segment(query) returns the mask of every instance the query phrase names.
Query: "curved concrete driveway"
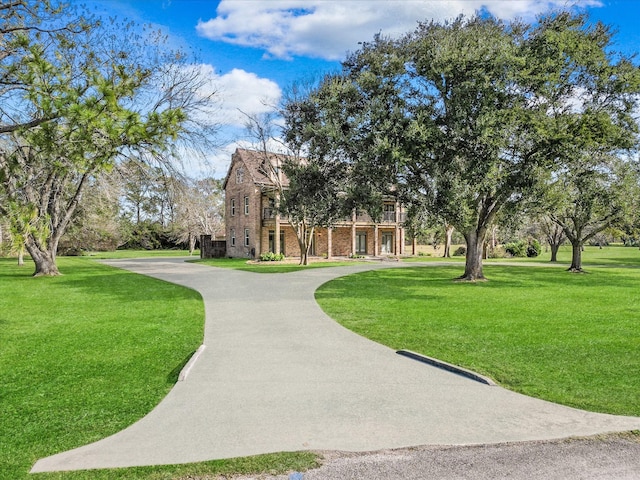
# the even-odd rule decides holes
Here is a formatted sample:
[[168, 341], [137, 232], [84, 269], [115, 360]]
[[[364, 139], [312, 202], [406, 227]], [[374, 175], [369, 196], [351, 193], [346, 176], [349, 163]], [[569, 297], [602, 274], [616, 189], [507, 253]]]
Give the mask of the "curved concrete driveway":
[[185, 263], [182, 258], [111, 261], [116, 266], [193, 288], [203, 295], [206, 311], [205, 346], [187, 375], [151, 413], [122, 432], [92, 444], [37, 461], [32, 472], [182, 463], [281, 451], [316, 450], [362, 451], [431, 444], [474, 444], [547, 439], [640, 429], [640, 418], [610, 416], [584, 412], [520, 395], [496, 386], [488, 386], [396, 354], [393, 350], [365, 339], [341, 327], [322, 312], [314, 300], [314, 290], [324, 282], [347, 273], [388, 266], [384, 264], [318, 269], [280, 275], [256, 274]]

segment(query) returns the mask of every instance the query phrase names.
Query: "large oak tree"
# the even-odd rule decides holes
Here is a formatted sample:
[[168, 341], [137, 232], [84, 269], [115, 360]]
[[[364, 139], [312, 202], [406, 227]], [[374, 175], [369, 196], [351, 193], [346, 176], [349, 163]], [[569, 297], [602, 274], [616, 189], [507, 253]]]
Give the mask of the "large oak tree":
[[468, 245], [463, 279], [473, 281], [483, 279], [482, 256], [486, 236], [500, 211], [517, 209], [520, 203], [535, 193], [537, 185], [549, 177], [549, 173], [578, 160], [586, 148], [604, 153], [632, 147], [638, 129], [633, 116], [639, 93], [638, 70], [629, 59], [611, 53], [611, 29], [599, 24], [590, 25], [584, 16], [563, 12], [540, 18], [536, 24], [508, 23], [485, 17], [461, 18], [445, 23], [421, 23], [416, 31], [398, 40], [376, 37], [346, 59], [342, 74], [325, 81], [316, 94], [323, 98], [323, 112], [309, 122], [317, 135], [331, 134], [363, 184], [373, 184], [378, 191], [397, 191], [408, 205], [416, 203], [449, 222], [463, 235]]

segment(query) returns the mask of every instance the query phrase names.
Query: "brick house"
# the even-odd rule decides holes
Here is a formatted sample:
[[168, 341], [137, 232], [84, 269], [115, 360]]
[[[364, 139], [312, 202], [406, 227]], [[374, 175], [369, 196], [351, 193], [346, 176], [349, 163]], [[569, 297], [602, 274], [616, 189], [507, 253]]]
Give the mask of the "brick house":
[[[285, 218], [280, 218], [274, 207], [279, 184], [286, 189], [287, 180], [280, 168], [286, 155], [238, 149], [232, 156], [231, 163], [223, 186], [225, 193], [226, 252], [228, 257], [254, 258], [265, 252], [280, 252], [290, 257], [300, 256], [300, 252], [295, 231]], [[392, 198], [384, 201], [382, 222], [374, 222], [366, 212], [354, 212], [351, 217], [330, 228], [317, 228], [314, 234], [311, 255], [328, 257], [357, 255], [374, 256], [399, 255], [404, 254], [405, 232], [403, 225], [405, 214], [402, 206]]]

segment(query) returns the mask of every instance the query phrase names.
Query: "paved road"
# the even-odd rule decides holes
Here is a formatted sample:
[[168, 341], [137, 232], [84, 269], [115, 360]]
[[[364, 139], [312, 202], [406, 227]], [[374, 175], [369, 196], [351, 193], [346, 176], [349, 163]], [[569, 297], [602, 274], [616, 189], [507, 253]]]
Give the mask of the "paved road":
[[236, 476], [235, 480], [402, 480], [410, 479], [435, 480], [498, 480], [502, 479], [535, 480], [640, 480], [640, 438], [629, 435], [611, 436], [564, 440], [466, 446], [425, 446], [406, 449], [380, 451], [361, 454], [338, 452], [327, 452], [322, 467], [303, 473], [298, 472], [277, 476]]
[[185, 263], [180, 259], [113, 260], [110, 264], [193, 288], [200, 292], [205, 300], [206, 318], [204, 347], [186, 376], [150, 414], [121, 432], [98, 442], [37, 461], [32, 472], [182, 463], [281, 451], [316, 450], [368, 451], [423, 445], [467, 445], [554, 439], [640, 429], [640, 418], [620, 417], [585, 412], [526, 397], [495, 386], [489, 386], [398, 355], [393, 350], [367, 340], [337, 325], [320, 310], [313, 297], [316, 287], [337, 276], [373, 268], [384, 268], [389, 264], [349, 266], [276, 275], [256, 274]]

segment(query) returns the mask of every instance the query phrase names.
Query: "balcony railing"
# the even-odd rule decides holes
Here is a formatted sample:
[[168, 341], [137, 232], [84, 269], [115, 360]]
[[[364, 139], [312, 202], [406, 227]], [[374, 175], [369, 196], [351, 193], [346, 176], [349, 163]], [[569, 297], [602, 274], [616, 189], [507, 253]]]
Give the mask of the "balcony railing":
[[264, 208], [263, 211], [263, 215], [262, 219], [265, 220], [270, 219], [274, 219], [276, 215], [276, 209], [272, 208]]
[[403, 212], [395, 213], [397, 212], [390, 212], [386, 211], [388, 212], [383, 212], [382, 222], [387, 223], [396, 223], [396, 222], [400, 223], [404, 222], [406, 218], [406, 214]]
[[[406, 217], [406, 213], [384, 212], [380, 223], [401, 223], [405, 221]], [[263, 213], [262, 220], [274, 220], [278, 211], [274, 208], [268, 207], [263, 209]], [[369, 214], [363, 212], [356, 215], [356, 222], [363, 223], [375, 223]], [[352, 217], [347, 217], [343, 219], [343, 223], [349, 223], [352, 221]]]

